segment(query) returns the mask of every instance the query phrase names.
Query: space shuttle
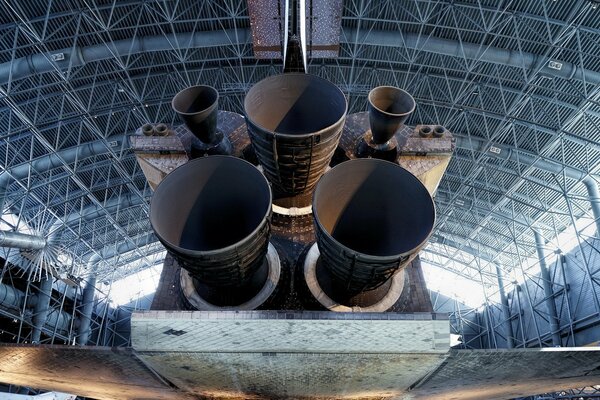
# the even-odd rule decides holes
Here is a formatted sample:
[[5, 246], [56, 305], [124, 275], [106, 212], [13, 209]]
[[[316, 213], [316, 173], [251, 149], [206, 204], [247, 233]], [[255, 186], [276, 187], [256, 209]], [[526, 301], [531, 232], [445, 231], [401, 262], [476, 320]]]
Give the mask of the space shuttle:
[[488, 350], [451, 349], [448, 315], [433, 311], [420, 270], [419, 255], [435, 228], [434, 194], [454, 151], [453, 134], [433, 120], [409, 126], [408, 121], [417, 104], [408, 92], [390, 84], [369, 88], [367, 110], [351, 113], [345, 92], [327, 79], [308, 73], [308, 59], [336, 55], [335, 33], [341, 18], [341, 1], [248, 0], [255, 53], [259, 58], [281, 58], [284, 65], [282, 73], [265, 77], [245, 93], [244, 115], [219, 109], [219, 91], [207, 84], [182, 89], [171, 102], [183, 124], [144, 124], [129, 141], [153, 191], [149, 216], [155, 235], [168, 251], [151, 310], [134, 312], [131, 319], [131, 347], [73, 346], [0, 344], [0, 382], [98, 399], [506, 399], [597, 384], [600, 372], [600, 351], [592, 348], [559, 348]]

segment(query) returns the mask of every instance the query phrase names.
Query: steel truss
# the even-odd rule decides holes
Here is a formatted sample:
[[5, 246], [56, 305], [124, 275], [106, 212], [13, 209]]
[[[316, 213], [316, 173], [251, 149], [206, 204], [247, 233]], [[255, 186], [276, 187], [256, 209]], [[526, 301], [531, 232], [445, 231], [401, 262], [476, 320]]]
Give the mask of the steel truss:
[[[413, 94], [419, 106], [407, 123], [441, 123], [457, 136], [457, 149], [435, 199], [438, 215], [435, 238], [422, 253], [423, 260], [481, 285], [483, 302], [478, 311], [451, 300], [455, 331], [463, 336], [463, 347], [550, 346], [558, 333], [562, 345], [585, 345], [598, 320], [598, 233], [574, 227], [579, 219], [599, 223], [590, 184], [600, 180], [600, 20], [595, 2], [584, 0], [562, 2], [514, 0], [501, 2], [409, 0], [345, 0], [338, 59], [311, 59], [308, 71], [334, 81], [347, 94], [351, 112], [364, 111], [368, 89], [383, 84], [400, 86]], [[112, 250], [118, 253], [99, 265], [98, 282], [117, 280], [155, 264], [153, 255], [163, 249], [154, 239], [137, 247], [151, 232], [147, 217], [150, 189], [123, 137], [147, 122], [179, 123], [170, 106], [171, 97], [186, 85], [209, 82], [221, 92], [220, 108], [241, 113], [244, 94], [259, 79], [280, 72], [282, 62], [254, 59], [246, 3], [237, 1], [135, 1], [17, 2], [2, 0], [0, 4], [0, 192], [2, 229], [51, 237], [71, 258], [64, 270], [78, 273], [86, 280], [85, 265]], [[93, 321], [103, 327], [99, 342], [126, 343], [126, 334], [113, 327], [127, 314], [103, 306], [104, 316]], [[554, 252], [565, 245], [556, 238], [575, 229], [576, 247], [557, 259]], [[20, 327], [16, 341], [30, 340], [25, 307], [12, 315]], [[73, 341], [77, 329], [65, 333], [44, 331], [44, 342]], [[14, 268], [3, 267], [2, 282], [18, 282]], [[97, 284], [100, 303], [105, 305], [109, 286]], [[540, 274], [539, 247], [546, 260], [548, 274]], [[27, 297], [37, 290], [36, 282], [21, 285]], [[55, 293], [51, 304], [70, 304]], [[554, 301], [557, 315], [552, 317], [548, 301]], [[561, 332], [549, 330], [554, 317]], [[94, 143], [99, 147], [91, 153], [83, 150]], [[17, 250], [3, 252], [12, 261]], [[534, 230], [538, 231], [543, 243], [536, 243]], [[68, 311], [78, 313], [76, 303]], [[119, 256], [118, 249], [129, 249]]]

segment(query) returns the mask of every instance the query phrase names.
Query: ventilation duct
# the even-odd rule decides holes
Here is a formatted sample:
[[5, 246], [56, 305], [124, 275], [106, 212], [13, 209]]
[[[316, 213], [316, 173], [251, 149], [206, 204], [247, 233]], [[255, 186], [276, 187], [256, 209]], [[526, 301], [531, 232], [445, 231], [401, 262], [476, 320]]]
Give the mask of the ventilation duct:
[[[231, 38], [237, 38], [237, 43], [252, 44], [251, 29], [243, 29], [216, 31], [206, 31], [190, 33], [178, 33], [170, 35], [142, 36], [86, 47], [74, 47], [61, 49], [46, 53], [31, 55], [0, 64], [0, 84], [5, 84], [11, 80], [26, 78], [32, 75], [56, 70], [60, 71], [82, 66], [88, 63], [146, 52], [154, 52], [225, 46], [232, 46]], [[417, 33], [377, 30], [359, 31], [354, 28], [344, 28], [340, 36], [342, 43], [357, 43], [368, 46], [383, 46], [396, 48], [400, 47], [420, 51], [514, 67], [527, 70], [538, 68], [540, 72], [548, 76], [584, 81], [592, 85], [600, 84], [600, 72], [579, 67], [572, 63], [539, 55], [513, 50], [494, 47], [484, 47], [479, 44], [421, 35]], [[53, 61], [54, 54], [61, 54], [61, 60]], [[343, 38], [354, 38], [351, 42]]]

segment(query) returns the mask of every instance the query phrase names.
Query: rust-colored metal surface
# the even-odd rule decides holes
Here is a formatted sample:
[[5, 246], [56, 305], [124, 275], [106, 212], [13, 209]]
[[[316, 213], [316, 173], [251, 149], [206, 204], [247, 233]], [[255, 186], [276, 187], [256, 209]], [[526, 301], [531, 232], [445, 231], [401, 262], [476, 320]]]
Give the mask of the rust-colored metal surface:
[[[131, 148], [135, 152], [136, 158], [153, 191], [166, 175], [187, 162], [194, 154], [192, 143], [201, 143], [185, 125], [171, 126], [170, 136], [144, 136], [143, 127], [137, 130], [136, 135], [130, 136], [129, 140]], [[231, 145], [231, 155], [253, 162], [253, 155], [243, 116], [233, 112], [219, 111], [217, 115], [217, 132], [224, 132], [226, 136], [226, 143]]]
[[[271, 223], [271, 241], [280, 256], [282, 267], [282, 273], [277, 298], [264, 306], [268, 308], [293, 309], [322, 309], [317, 305], [305, 302], [310, 295], [306, 293], [305, 286], [297, 271], [303, 260], [304, 254], [315, 240], [314, 224], [311, 215], [297, 215], [293, 216], [273, 213]], [[432, 196], [449, 161], [454, 147], [451, 133], [446, 131], [442, 137], [433, 137], [424, 138], [418, 135], [420, 126], [412, 127], [404, 126], [395, 136], [398, 143], [398, 156], [395, 161], [414, 175], [423, 183]], [[403, 294], [399, 301], [391, 310], [398, 312], [431, 311], [431, 306], [417, 258], [407, 269], [407, 277]], [[171, 257], [167, 257], [152, 309], [175, 310], [189, 309], [189, 305], [179, 296], [179, 267]], [[233, 147], [233, 155], [251, 162], [256, 165], [258, 162], [252, 148], [244, 119], [240, 114], [219, 111], [219, 130], [226, 133]], [[345, 124], [340, 144], [331, 163], [332, 166], [346, 160], [356, 158], [354, 151], [358, 142], [369, 129], [369, 121], [367, 111], [349, 115]], [[192, 135], [184, 125], [175, 128], [185, 147], [189, 151], [189, 139]]]
[[257, 59], [281, 59], [283, 56], [282, 43], [284, 43], [287, 32], [285, 28], [285, 0], [251, 0], [247, 2], [252, 36], [254, 56]]
[[[446, 130], [441, 137], [430, 137], [424, 138], [419, 135], [419, 128], [423, 125], [419, 125], [415, 127], [404, 125], [395, 133], [394, 137], [398, 143], [398, 151], [396, 161], [403, 166], [402, 158], [408, 155], [417, 155], [425, 162], [430, 156], [449, 155], [453, 152], [455, 147], [454, 140], [452, 133]], [[340, 151], [336, 152], [338, 156], [344, 159], [352, 159], [357, 158], [355, 151], [364, 134], [370, 129], [368, 112], [359, 112], [347, 116], [344, 127], [344, 131], [340, 143]], [[420, 175], [409, 168], [406, 168], [418, 177]]]
[[214, 398], [300, 399], [371, 398], [393, 397], [402, 393], [415, 381], [437, 367], [446, 358], [449, 345], [448, 320], [445, 314], [416, 314], [370, 313], [365, 316], [357, 313], [310, 312], [305, 311], [187, 312], [148, 311], [134, 313], [132, 317], [132, 344], [138, 355], [162, 375], [179, 387], [199, 395]]
[[[517, 349], [513, 350], [451, 350], [447, 353], [397, 353], [392, 350], [374, 353], [305, 351], [298, 353], [261, 351], [211, 352], [195, 350], [181, 342], [182, 336], [164, 336], [177, 341], [176, 351], [165, 344], [165, 351], [141, 351], [139, 355], [132, 349], [93, 347], [15, 345], [0, 345], [0, 382], [74, 394], [97, 399], [182, 399], [224, 398], [241, 399], [255, 398], [356, 399], [377, 399], [500, 400], [597, 384], [600, 377], [600, 349], [588, 348]], [[157, 323], [191, 323], [190, 318], [179, 320], [175, 316], [167, 319], [157, 317]], [[168, 382], [152, 371], [149, 366], [171, 378]], [[203, 345], [192, 338], [189, 346]], [[284, 321], [290, 322], [287, 313], [283, 313]], [[236, 323], [225, 318], [224, 323]], [[334, 314], [343, 319], [343, 314]]]
[[[258, 309], [267, 310], [277, 309], [286, 310], [323, 310], [321, 306], [312, 299], [308, 298], [308, 290], [302, 280], [302, 273], [294, 264], [294, 260], [303, 258], [303, 254], [306, 247], [305, 242], [290, 242], [287, 236], [272, 236], [272, 242], [275, 246], [280, 256], [283, 277], [275, 297]], [[158, 287], [151, 306], [151, 310], [172, 310], [176, 311], [193, 310], [192, 306], [188, 304], [181, 292], [180, 281], [180, 267], [171, 255], [166, 256]], [[398, 312], [434, 312], [425, 283], [419, 259], [417, 256], [406, 269], [404, 288], [401, 297], [389, 311]]]
[[188, 395], [171, 386], [156, 375], [141, 361], [136, 357], [131, 349], [96, 347], [9, 345], [0, 344], [0, 382], [10, 384], [54, 391], [59, 391], [97, 399], [165, 399], [180, 400], [197, 398]]
[[[313, 59], [320, 58], [335, 58], [339, 55], [342, 12], [343, 8], [343, 0], [330, 0], [326, 1], [305, 1], [306, 37], [304, 45], [307, 58]], [[252, 36], [254, 55], [255, 59], [279, 59], [283, 58], [282, 44], [284, 43], [287, 32], [285, 16], [286, 0], [249, 0], [248, 5], [248, 11]]]
[[[305, 284], [302, 274], [298, 274], [299, 266], [303, 265], [304, 255], [315, 240], [315, 231], [312, 215], [303, 213], [279, 214], [275, 210], [271, 220], [271, 241], [279, 256], [281, 263], [281, 277], [274, 296], [260, 309], [305, 309], [309, 310], [322, 309], [322, 305], [316, 303]], [[393, 161], [408, 170], [424, 184], [429, 194], [433, 194], [448, 164], [453, 148], [452, 135], [444, 130], [442, 135], [423, 137], [418, 126], [414, 128], [404, 126], [396, 132], [394, 139], [398, 146], [398, 151]], [[260, 154], [255, 153], [256, 145], [250, 145], [250, 133], [242, 116], [234, 113], [219, 111], [218, 116], [218, 128], [232, 146], [232, 155], [258, 165]], [[167, 258], [152, 309], [188, 310], [190, 306], [180, 295], [179, 270], [180, 262]], [[341, 140], [329, 165], [332, 167], [346, 160], [356, 158], [357, 145], [369, 130], [369, 120], [367, 112], [349, 115], [347, 121], [341, 132]], [[403, 294], [389, 310], [397, 312], [424, 311], [431, 310], [430, 302], [426, 299], [427, 295], [414, 297], [416, 293], [427, 293], [417, 261], [417, 266], [410, 267], [406, 277]], [[309, 129], [290, 123], [297, 120], [294, 113], [286, 112], [265, 114], [258, 112], [257, 116], [264, 119], [276, 129], [283, 127], [287, 137], [305, 136], [294, 130], [309, 131], [322, 127], [310, 125], [312, 120], [307, 122]], [[194, 137], [187, 127], [182, 125], [173, 129], [177, 138], [179, 138], [186, 153], [190, 154]], [[311, 192], [293, 198], [300, 200], [287, 203], [280, 198], [276, 201], [279, 208], [301, 209], [310, 203]], [[373, 297], [373, 290], [364, 292]], [[168, 157], [161, 153], [153, 157]], [[152, 160], [153, 164], [162, 165], [155, 160]], [[163, 172], [158, 181], [166, 176]], [[302, 99], [299, 104], [308, 103]]]

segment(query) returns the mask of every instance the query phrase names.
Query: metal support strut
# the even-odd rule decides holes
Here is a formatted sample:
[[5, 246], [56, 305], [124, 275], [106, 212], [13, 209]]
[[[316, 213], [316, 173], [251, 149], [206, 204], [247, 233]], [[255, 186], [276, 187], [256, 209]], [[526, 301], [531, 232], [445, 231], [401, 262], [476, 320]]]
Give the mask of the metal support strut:
[[496, 266], [497, 276], [502, 309], [503, 315], [505, 321], [506, 339], [508, 348], [514, 348], [514, 336], [512, 327], [511, 316], [510, 310], [507, 297], [504, 289], [504, 285], [501, 268], [497, 264]]
[[539, 261], [543, 288], [544, 289], [545, 301], [548, 309], [550, 328], [552, 336], [552, 340], [553, 346], [557, 347], [561, 346], [560, 323], [557, 314], [556, 305], [554, 299], [554, 293], [552, 287], [552, 282], [547, 267], [544, 251], [544, 243], [542, 235], [535, 229], [534, 233]]

